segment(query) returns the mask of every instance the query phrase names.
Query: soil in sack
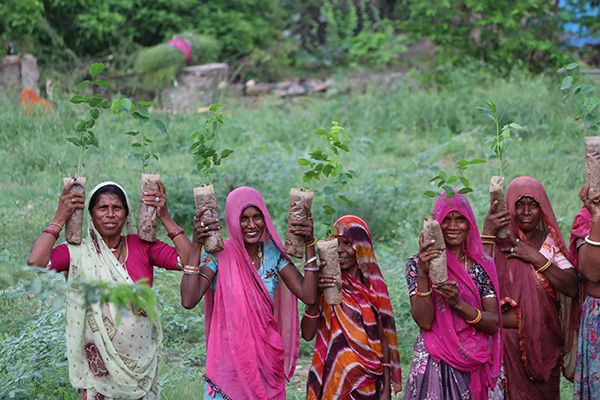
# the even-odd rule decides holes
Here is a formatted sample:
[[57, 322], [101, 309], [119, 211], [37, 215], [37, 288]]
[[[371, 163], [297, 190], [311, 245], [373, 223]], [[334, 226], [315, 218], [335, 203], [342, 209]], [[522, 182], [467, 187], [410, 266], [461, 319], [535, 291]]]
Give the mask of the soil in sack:
[[435, 243], [428, 247], [427, 250], [442, 250], [441, 255], [429, 261], [429, 276], [434, 287], [438, 287], [444, 285], [447, 281], [448, 277], [447, 272], [447, 260], [445, 243], [442, 231], [439, 223], [433, 219], [426, 216], [424, 216], [423, 230], [423, 237], [425, 243], [435, 239]]
[[303, 237], [291, 233], [291, 222], [302, 222], [307, 220], [308, 216], [305, 204], [310, 209], [314, 195], [314, 191], [309, 191], [302, 189], [298, 189], [292, 188], [290, 194], [290, 203], [289, 207], [287, 231], [282, 249], [287, 254], [297, 258], [302, 258], [304, 254], [304, 249], [305, 245]]
[[600, 136], [593, 136], [591, 137], [585, 137], [585, 152], [586, 174], [586, 182], [589, 187], [588, 192], [588, 196], [592, 196], [600, 192]]
[[[497, 176], [493, 176], [491, 179], [489, 191], [490, 205], [495, 201], [499, 201], [495, 212], [503, 212], [508, 210], [505, 198], [503, 189], [504, 177]], [[507, 237], [508, 233], [508, 224], [500, 229], [496, 234], [497, 237], [503, 239]]]
[[157, 219], [157, 214], [156, 207], [147, 205], [142, 202], [143, 194], [144, 192], [153, 190], [158, 191], [159, 189], [157, 181], [161, 178], [159, 174], [142, 174], [141, 182], [140, 201], [139, 219], [138, 228], [138, 236], [141, 240], [152, 243], [156, 241]]
[[338, 241], [336, 237], [331, 239], [319, 240], [316, 245], [320, 261], [326, 263], [321, 271], [322, 273], [334, 276], [336, 280], [334, 287], [324, 289], [323, 293], [326, 302], [330, 305], [336, 305], [342, 303], [342, 282], [338, 251]]
[[[65, 223], [65, 238], [68, 243], [76, 245], [81, 244], [83, 231], [84, 209], [76, 209], [69, 220]], [[85, 198], [85, 192], [86, 178], [82, 177], [77, 177], [69, 192], [77, 192], [83, 194]], [[70, 177], [68, 178], [63, 178], [63, 187], [66, 187], [74, 179]]]
[[[220, 225], [219, 215], [216, 198], [214, 191], [213, 185], [206, 186], [193, 188], [194, 197], [197, 213], [201, 208], [206, 207], [206, 211], [200, 216], [200, 221], [205, 224], [209, 220], [216, 219]], [[210, 236], [205, 239], [204, 244], [204, 248], [207, 253], [216, 254], [224, 249], [224, 245], [221, 228], [218, 230], [210, 230]]]

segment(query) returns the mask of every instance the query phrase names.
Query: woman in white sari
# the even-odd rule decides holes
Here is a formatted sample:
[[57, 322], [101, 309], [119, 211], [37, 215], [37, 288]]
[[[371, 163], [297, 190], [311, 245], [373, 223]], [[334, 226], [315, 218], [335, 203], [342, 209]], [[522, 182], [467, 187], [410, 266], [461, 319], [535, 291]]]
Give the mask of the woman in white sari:
[[[157, 214], [174, 243], [174, 247], [160, 241], [153, 243], [144, 242], [137, 237], [130, 204], [123, 189], [114, 182], [105, 182], [95, 187], [90, 194], [88, 227], [89, 234], [80, 245], [63, 244], [53, 247], [59, 236], [60, 230], [76, 209], [85, 207], [83, 195], [69, 192], [71, 184], [63, 190], [55, 217], [33, 245], [28, 261], [30, 265], [44, 266], [57, 271], [68, 271], [68, 279], [71, 284], [80, 279], [91, 279], [109, 282], [132, 284], [142, 279], [145, 284], [153, 285], [153, 266], [172, 270], [180, 269], [189, 254], [190, 241], [172, 219], [168, 211], [164, 185], [159, 184], [159, 190], [144, 193], [143, 202], [157, 207]], [[86, 307], [82, 294], [75, 286], [71, 285], [67, 295], [66, 327], [68, 363], [71, 384], [77, 389], [82, 399], [139, 399], [152, 400], [160, 398], [160, 388], [156, 380], [158, 356], [162, 340], [162, 330], [158, 317], [152, 321], [144, 310], [135, 311], [132, 307], [127, 314], [121, 313], [118, 324], [118, 309], [111, 303], [101, 304], [97, 302]]]

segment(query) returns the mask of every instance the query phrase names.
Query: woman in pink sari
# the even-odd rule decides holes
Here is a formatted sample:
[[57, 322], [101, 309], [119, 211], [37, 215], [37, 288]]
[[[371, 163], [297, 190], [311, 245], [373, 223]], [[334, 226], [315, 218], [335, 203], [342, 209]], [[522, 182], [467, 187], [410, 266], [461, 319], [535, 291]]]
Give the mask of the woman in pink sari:
[[414, 356], [406, 386], [404, 399], [458, 400], [469, 399], [488, 399], [488, 389], [494, 387], [500, 370], [502, 349], [499, 313], [498, 286], [494, 261], [483, 252], [480, 235], [469, 202], [464, 195], [456, 193], [454, 197], [448, 198], [445, 194], [438, 198], [434, 207], [433, 218], [440, 223], [446, 247], [448, 282], [440, 287], [433, 287], [429, 277], [429, 261], [441, 255], [441, 250], [427, 250], [435, 241], [424, 242], [422, 234], [419, 241], [419, 253], [407, 260], [406, 275], [413, 319], [421, 329], [414, 346]]
[[[181, 285], [182, 306], [193, 309], [205, 294], [205, 320], [207, 361], [205, 379], [205, 399], [285, 399], [285, 381], [293, 374], [299, 347], [299, 331], [296, 296], [309, 305], [317, 301], [317, 272], [312, 217], [305, 222], [294, 223], [293, 233], [304, 237], [306, 248], [305, 277], [300, 274], [287, 255], [281, 252], [281, 242], [275, 230], [263, 199], [255, 189], [241, 187], [231, 192], [227, 198], [225, 216], [229, 238], [225, 243], [225, 249], [216, 255], [206, 255], [200, 264], [202, 244], [213, 226], [201, 224], [197, 219], [194, 225], [194, 237]], [[204, 210], [200, 210], [195, 219], [199, 218]]]
[[[563, 349], [570, 347], [565, 345], [569, 324], [561, 319], [561, 315], [568, 315], [571, 306], [570, 299], [577, 294], [577, 273], [567, 258], [567, 250], [547, 195], [541, 183], [532, 177], [518, 177], [511, 182], [507, 190], [506, 199], [509, 212], [498, 213], [493, 203], [486, 218], [483, 231], [484, 247], [487, 253], [494, 256], [498, 272], [502, 310], [504, 349], [503, 363], [508, 399], [560, 399], [560, 371], [563, 364]], [[497, 230], [509, 224], [509, 239], [496, 238]], [[576, 331], [572, 332], [568, 344], [572, 346]]]

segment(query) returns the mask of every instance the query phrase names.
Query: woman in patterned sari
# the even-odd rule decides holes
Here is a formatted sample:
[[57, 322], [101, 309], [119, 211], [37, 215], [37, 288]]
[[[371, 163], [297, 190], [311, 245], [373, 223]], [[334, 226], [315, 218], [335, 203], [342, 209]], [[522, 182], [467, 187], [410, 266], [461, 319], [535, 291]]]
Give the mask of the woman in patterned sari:
[[317, 289], [317, 272], [312, 219], [308, 208], [309, 219], [303, 222], [294, 222], [292, 232], [304, 238], [306, 249], [305, 273], [304, 278], [287, 256], [281, 252], [281, 242], [273, 225], [262, 196], [252, 188], [242, 187], [230, 192], [226, 202], [225, 217], [229, 236], [224, 249], [216, 255], [208, 254], [201, 260], [201, 248], [212, 227], [197, 222], [204, 210], [199, 210], [194, 227], [194, 237], [181, 285], [182, 306], [193, 309], [204, 296], [205, 300], [205, 323], [207, 358], [205, 378], [205, 399], [285, 399], [285, 381], [293, 374], [299, 349], [297, 297], [307, 304], [316, 301]]
[[585, 276], [583, 291], [584, 300], [581, 304], [581, 313], [574, 383], [574, 400], [591, 400], [600, 398], [600, 264], [600, 204], [599, 200], [600, 194], [592, 195], [588, 192], [588, 187], [586, 183], [580, 191], [579, 196], [584, 205], [574, 221], [571, 233], [570, 247], [572, 264]]
[[488, 400], [488, 389], [494, 387], [500, 370], [502, 349], [499, 312], [498, 285], [494, 263], [483, 251], [480, 237], [472, 210], [466, 196], [457, 193], [451, 199], [444, 194], [435, 203], [433, 217], [440, 224], [446, 247], [448, 282], [441, 286], [433, 288], [429, 276], [429, 261], [441, 255], [441, 250], [427, 250], [435, 241], [424, 242], [422, 233], [419, 242], [419, 253], [409, 258], [406, 265], [406, 276], [410, 297], [413, 318], [421, 330], [414, 345], [414, 354], [406, 389], [404, 399], [458, 400], [467, 399]]
[[88, 226], [89, 234], [80, 245], [62, 244], [53, 248], [62, 227], [70, 218], [75, 209], [84, 209], [84, 198], [82, 194], [68, 192], [73, 183], [63, 189], [55, 217], [34, 244], [27, 264], [40, 266], [45, 265], [56, 271], [68, 271], [68, 280], [71, 285], [67, 293], [66, 332], [70, 382], [84, 400], [135, 399], [153, 400], [160, 398], [160, 388], [156, 380], [158, 356], [162, 340], [162, 330], [158, 318], [151, 322], [144, 310], [133, 310], [127, 315], [122, 314], [119, 325], [115, 321], [120, 311], [112, 304], [93, 303], [86, 308], [82, 294], [72, 284], [78, 279], [94, 279], [106, 282], [133, 283], [144, 278], [146, 284], [153, 285], [153, 265], [172, 270], [180, 269], [181, 263], [178, 257], [185, 261], [189, 253], [190, 241], [169, 215], [164, 186], [159, 182], [159, 190], [144, 193], [143, 203], [157, 207], [157, 213], [174, 243], [175, 248], [160, 241], [153, 243], [142, 242], [135, 233], [135, 227], [130, 204], [123, 189], [114, 182], [105, 182], [95, 187], [90, 193]]
[[[504, 348], [503, 364], [508, 400], [551, 399], [559, 400], [560, 396], [560, 368], [569, 364], [563, 362], [563, 351], [571, 347], [577, 330], [569, 332], [568, 316], [571, 309], [570, 298], [577, 295], [577, 273], [567, 258], [567, 250], [547, 195], [541, 183], [532, 177], [518, 177], [511, 182], [507, 190], [506, 199], [509, 211], [502, 213], [496, 212], [496, 204], [491, 205], [484, 224], [484, 250], [495, 258], [498, 273], [502, 311]], [[496, 238], [497, 230], [509, 223], [509, 239]]]
[[[334, 226], [337, 230], [338, 252], [342, 274], [343, 296], [341, 304], [332, 306], [326, 303], [322, 295], [320, 301], [306, 308], [301, 325], [303, 339], [310, 341], [317, 335], [311, 368], [308, 375], [307, 399], [390, 399], [392, 387], [395, 393], [401, 390], [401, 372], [395, 324], [387, 287], [375, 258], [370, 232], [365, 222], [356, 216], [347, 215], [337, 220]], [[334, 287], [335, 278], [329, 275], [320, 275], [319, 288]]]

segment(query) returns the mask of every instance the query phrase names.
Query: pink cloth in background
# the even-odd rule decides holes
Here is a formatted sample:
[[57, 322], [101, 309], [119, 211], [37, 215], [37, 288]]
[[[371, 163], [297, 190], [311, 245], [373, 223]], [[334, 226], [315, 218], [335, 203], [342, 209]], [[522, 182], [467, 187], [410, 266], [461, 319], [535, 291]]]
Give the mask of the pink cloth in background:
[[187, 40], [179, 38], [175, 38], [167, 42], [167, 44], [176, 47], [186, 58], [186, 65], [190, 65], [192, 57], [192, 50], [190, 45]]
[[[470, 325], [455, 312], [451, 310], [444, 298], [434, 290], [432, 295], [435, 306], [435, 316], [431, 329], [423, 332], [426, 349], [436, 362], [444, 361], [451, 366], [461, 371], [471, 373], [471, 382], [470, 386], [473, 399], [488, 400], [488, 388], [493, 388], [499, 375], [502, 358], [502, 327], [491, 337]], [[489, 276], [497, 293], [500, 291], [494, 261], [483, 252], [481, 240], [474, 215], [468, 200], [464, 195], [457, 193], [451, 198], [447, 198], [445, 193], [435, 202], [433, 219], [440, 223], [452, 211], [457, 211], [469, 221], [469, 232], [464, 244], [466, 253], [482, 266]], [[470, 305], [482, 310], [482, 306], [479, 290], [462, 264], [450, 251], [446, 250], [449, 281], [456, 281], [461, 299]], [[498, 312], [500, 316], [500, 306], [498, 301]]]
[[[132, 280], [135, 282], [142, 278], [148, 278], [147, 284], [153, 286], [153, 266], [155, 266], [169, 270], [177, 270], [177, 255], [174, 247], [167, 244], [159, 240], [154, 243], [145, 242], [139, 239], [136, 234], [126, 236], [127, 243], [128, 255], [126, 262], [127, 271]], [[51, 262], [51, 269], [60, 272], [68, 271], [70, 264], [70, 256], [68, 248], [66, 244], [62, 244], [52, 249]]]
[[225, 243], [225, 249], [217, 255], [219, 268], [215, 291], [209, 290], [205, 296], [205, 322], [207, 356], [206, 377], [208, 382], [216, 386], [229, 397], [235, 399], [285, 399], [285, 380], [290, 378], [294, 371], [299, 348], [299, 327], [296, 297], [291, 293], [283, 281], [278, 284], [273, 301], [250, 259], [245, 248], [240, 223], [240, 216], [246, 206], [255, 206], [262, 212], [265, 224], [265, 231], [261, 241], [273, 241], [280, 250], [282, 245], [275, 230], [263, 199], [256, 190], [246, 187], [242, 187], [230, 192], [226, 202], [225, 216], [229, 238]]

